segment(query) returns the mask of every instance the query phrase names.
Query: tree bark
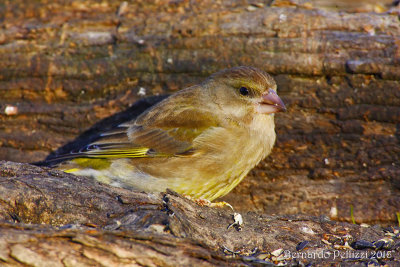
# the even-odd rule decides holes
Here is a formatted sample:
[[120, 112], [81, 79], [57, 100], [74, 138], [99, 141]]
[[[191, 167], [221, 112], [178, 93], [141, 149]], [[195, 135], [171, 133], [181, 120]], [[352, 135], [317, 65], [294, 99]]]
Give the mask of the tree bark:
[[[77, 149], [96, 138], [99, 132], [132, 118], [161, 99], [163, 94], [171, 93], [202, 81], [205, 77], [223, 68], [241, 65], [250, 65], [264, 69], [276, 78], [279, 93], [288, 107], [288, 112], [276, 115], [277, 141], [272, 154], [255, 168], [242, 183], [223, 199], [240, 211], [250, 211], [269, 215], [244, 214], [246, 222], [258, 221], [258, 216], [279, 223], [286, 214], [304, 213], [313, 216], [326, 215], [336, 221], [391, 225], [397, 224], [400, 200], [400, 28], [398, 7], [380, 9], [381, 13], [354, 13], [322, 8], [300, 1], [273, 1], [265, 4], [248, 1], [200, 2], [176, 1], [143, 1], [127, 4], [122, 1], [32, 1], [15, 0], [0, 5], [2, 27], [0, 31], [0, 159], [19, 162], [34, 162], [44, 160], [49, 154]], [[129, 194], [125, 191], [92, 183], [86, 178], [67, 176], [56, 171], [3, 162], [0, 175], [13, 178], [1, 190], [3, 220], [31, 223], [35, 225], [1, 224], [2, 233], [10, 233], [8, 239], [0, 239], [7, 248], [0, 260], [11, 264], [24, 263], [4, 240], [22, 240], [29, 235], [38, 247], [31, 253], [39, 253], [47, 243], [42, 241], [47, 238], [63, 244], [74, 251], [71, 255], [82, 257], [85, 247], [95, 254], [104, 249], [74, 241], [75, 236], [83, 234], [98, 242], [105, 236], [114, 244], [126, 240], [121, 246], [142, 247], [141, 234], [132, 233], [130, 238], [123, 239], [117, 230], [103, 230], [118, 218], [124, 218], [127, 206], [114, 197], [120, 194], [133, 202], [134, 211], [143, 215], [140, 227], [128, 226], [141, 233], [146, 228], [146, 219], [160, 216], [169, 222], [162, 199], [166, 196], [185, 211], [202, 209], [173, 194], [151, 198], [146, 194]], [[231, 241], [212, 243], [218, 234], [207, 235], [202, 230], [189, 230], [191, 222], [187, 217], [179, 217], [181, 225], [174, 230], [158, 232], [143, 240], [168, 240], [194, 260], [217, 265], [229, 260], [221, 252], [222, 244], [233, 250], [246, 245], [248, 251], [255, 247], [270, 252], [279, 248], [293, 249], [302, 238], [290, 239], [291, 233], [263, 236], [272, 229], [263, 227], [259, 237], [243, 243]], [[299, 224], [309, 222], [319, 238], [306, 235], [304, 239], [317, 241], [325, 230], [318, 218], [308, 217]], [[358, 233], [367, 231], [359, 226], [329, 222], [332, 227], [348, 227]], [[231, 213], [224, 212], [222, 217], [211, 217], [225, 226], [231, 222]], [[48, 190], [39, 186], [46, 173], [50, 174]], [[168, 258], [175, 260], [177, 265], [184, 265], [171, 250]], [[295, 229], [300, 225], [287, 222], [281, 229]], [[233, 257], [232, 264], [241, 264], [245, 260], [242, 256]], [[66, 224], [79, 225], [78, 229], [57, 229]], [[16, 251], [24, 251], [24, 241], [16, 242]], [[371, 241], [383, 236], [383, 232], [378, 229]], [[247, 235], [230, 228], [229, 234]], [[148, 246], [150, 260], [156, 252]], [[88, 265], [96, 261], [89, 257], [85, 261]], [[100, 234], [85, 233], [93, 228]], [[26, 182], [25, 177], [41, 178]]]
[[[395, 265], [400, 263], [400, 250], [399, 228], [363, 227], [358, 225], [331, 221], [325, 216], [315, 217], [303, 215], [289, 215], [277, 216], [265, 215], [249, 212], [242, 214], [244, 222], [240, 229], [234, 226], [229, 227], [233, 222], [233, 210], [201, 206], [172, 192], [157, 194], [140, 193], [113, 187], [95, 182], [89, 178], [76, 176], [47, 168], [34, 167], [33, 165], [2, 161], [0, 165], [0, 263], [15, 266], [78, 266], [123, 266], [127, 265], [166, 266], [200, 266], [231, 265], [236, 266], [279, 263], [329, 265], [341, 262], [345, 266], [364, 262]], [[379, 260], [371, 257], [379, 252]]]

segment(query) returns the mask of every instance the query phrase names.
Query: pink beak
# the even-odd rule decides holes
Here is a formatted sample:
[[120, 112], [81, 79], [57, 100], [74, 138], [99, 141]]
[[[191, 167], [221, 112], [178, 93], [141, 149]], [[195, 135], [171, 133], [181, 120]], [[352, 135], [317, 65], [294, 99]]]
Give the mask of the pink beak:
[[256, 109], [258, 113], [267, 114], [286, 111], [286, 107], [281, 99], [274, 90], [270, 89], [266, 93], [262, 94], [261, 100], [258, 104], [257, 108]]

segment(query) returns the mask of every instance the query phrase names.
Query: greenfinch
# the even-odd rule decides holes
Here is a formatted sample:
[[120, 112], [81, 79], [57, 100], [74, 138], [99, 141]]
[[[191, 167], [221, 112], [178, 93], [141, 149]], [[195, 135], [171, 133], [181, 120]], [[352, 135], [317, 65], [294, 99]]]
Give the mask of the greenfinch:
[[149, 192], [161, 192], [169, 188], [179, 193], [199, 199], [205, 199], [211, 201], [228, 193], [239, 184], [250, 170], [270, 153], [276, 138], [274, 126], [274, 113], [286, 110], [285, 105], [277, 94], [275, 80], [268, 74], [254, 67], [241, 66], [223, 70], [210, 76], [203, 83], [179, 91], [153, 106], [131, 121], [122, 124], [113, 130], [101, 134], [98, 140], [88, 145], [76, 153], [58, 156], [55, 160], [65, 160], [56, 167], [66, 172], [78, 175], [91, 176], [101, 182], [120, 187]]

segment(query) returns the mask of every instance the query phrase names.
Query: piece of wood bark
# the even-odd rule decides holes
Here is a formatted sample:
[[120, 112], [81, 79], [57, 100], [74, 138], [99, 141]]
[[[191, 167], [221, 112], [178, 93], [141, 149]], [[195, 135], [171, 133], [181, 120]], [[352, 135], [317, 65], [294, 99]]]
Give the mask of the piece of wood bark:
[[[141, 97], [140, 92], [149, 95], [168, 93], [199, 82], [212, 73], [226, 67], [245, 64], [263, 68], [277, 79], [280, 94], [289, 108], [288, 113], [276, 115], [278, 139], [272, 155], [263, 162], [232, 192], [224, 198], [240, 210], [264, 211], [270, 214], [293, 214], [301, 212], [316, 215], [327, 214], [333, 219], [351, 222], [350, 207], [354, 206], [354, 216], [357, 222], [376, 223], [395, 223], [400, 201], [400, 70], [400, 24], [396, 13], [352, 13], [322, 10], [298, 1], [275, 1], [271, 4], [258, 4], [250, 1], [198, 2], [179, 1], [163, 2], [143, 1], [126, 5], [123, 1], [75, 1], [29, 2], [18, 0], [0, 6], [4, 24], [0, 32], [0, 159], [24, 162], [43, 160], [48, 154], [71, 142], [95, 123], [127, 108]], [[78, 148], [81, 142], [68, 144], [68, 148]], [[89, 140], [95, 130], [90, 131], [85, 133]]]
[[[344, 266], [351, 266], [355, 263], [376, 263], [394, 266], [400, 263], [400, 252], [399, 227], [382, 228], [378, 226], [370, 227], [362, 227], [358, 225], [331, 221], [326, 216], [316, 217], [301, 215], [273, 216], [251, 212], [243, 213], [244, 224], [239, 232], [235, 227], [227, 228], [233, 222], [231, 209], [203, 207], [172, 192], [153, 194], [134, 192], [98, 183], [87, 177], [80, 177], [47, 168], [41, 168], [26, 164], [1, 161], [0, 166], [0, 260], [1, 266], [143, 266], [217, 266], [226, 265], [235, 266], [285, 263], [296, 264], [315, 264], [323, 266], [340, 263]], [[362, 256], [361, 252], [369, 256], [378, 252], [385, 257], [377, 258]], [[375, 243], [383, 238], [383, 243]]]

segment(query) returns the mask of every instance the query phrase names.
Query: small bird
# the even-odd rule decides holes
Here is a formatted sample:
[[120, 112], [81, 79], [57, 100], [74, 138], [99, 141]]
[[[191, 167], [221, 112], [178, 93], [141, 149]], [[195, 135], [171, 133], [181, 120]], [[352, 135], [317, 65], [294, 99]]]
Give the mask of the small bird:
[[99, 139], [77, 152], [58, 156], [54, 160], [64, 160], [56, 167], [66, 172], [78, 175], [91, 176], [101, 182], [119, 187], [150, 192], [162, 192], [168, 188], [193, 198], [211, 201], [228, 193], [239, 184], [250, 170], [270, 153], [276, 138], [274, 120], [274, 113], [287, 110], [284, 104], [276, 92], [276, 83], [270, 75], [253, 67], [242, 66], [223, 70], [212, 75], [202, 83], [177, 92], [147, 110], [136, 118], [100, 135]]

